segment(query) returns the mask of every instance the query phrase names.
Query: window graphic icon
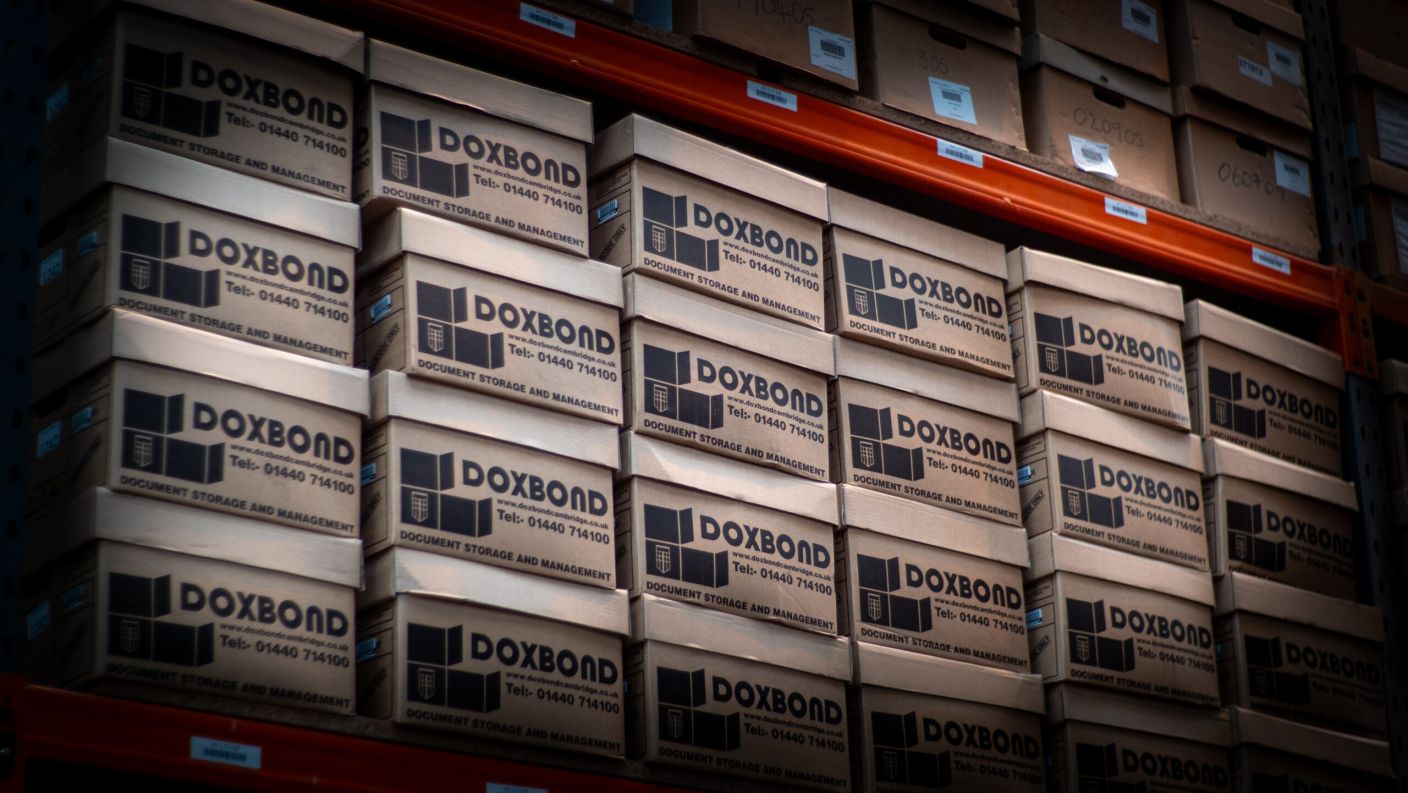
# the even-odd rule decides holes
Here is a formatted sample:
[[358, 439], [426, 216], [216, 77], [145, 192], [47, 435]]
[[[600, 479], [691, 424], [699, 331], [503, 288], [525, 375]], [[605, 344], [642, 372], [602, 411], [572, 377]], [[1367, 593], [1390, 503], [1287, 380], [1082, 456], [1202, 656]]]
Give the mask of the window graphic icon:
[[110, 572], [108, 576], [108, 652], [114, 656], [189, 667], [198, 667], [212, 663], [214, 659], [214, 623], [199, 625], [176, 624], [160, 618], [172, 615], [172, 576], [149, 577]]
[[1102, 745], [1077, 743], [1075, 747], [1076, 755], [1076, 772], [1079, 779], [1078, 789], [1082, 791], [1102, 791], [1102, 793], [1134, 793], [1145, 789], [1144, 784], [1122, 783], [1111, 781], [1120, 775], [1117, 745], [1113, 743]]
[[202, 445], [172, 437], [184, 431], [184, 395], [165, 396], [132, 389], [124, 389], [122, 399], [122, 433], [121, 464], [123, 468], [141, 470], [150, 474], [205, 484], [223, 481], [224, 443]]
[[689, 351], [679, 352], [648, 344], [643, 349], [644, 364], [643, 368], [645, 392], [647, 396], [645, 412], [707, 429], [717, 429], [724, 424], [723, 396], [707, 394], [682, 387], [691, 383], [690, 356]]
[[676, 708], [670, 708], [667, 712], [665, 723], [667, 734], [673, 739], [677, 740], [684, 735], [686, 715], [683, 710]]
[[145, 434], [134, 434], [132, 438], [132, 458], [137, 467], [146, 468], [153, 462], [155, 441], [153, 436]]
[[711, 713], [704, 710], [708, 703], [704, 669], [685, 671], [661, 666], [657, 668], [656, 680], [659, 702], [657, 714], [659, 735], [661, 740], [720, 751], [731, 751], [740, 748], [741, 742], [740, 716], [737, 712], [726, 714]]
[[1045, 347], [1043, 350], [1046, 370], [1053, 372], [1059, 370], [1061, 363], [1060, 351], [1053, 347]]
[[1135, 666], [1134, 642], [1133, 638], [1121, 640], [1102, 636], [1108, 627], [1106, 620], [1106, 609], [1104, 601], [1090, 602], [1068, 598], [1066, 602], [1070, 659], [1073, 663], [1120, 672], [1131, 671]]
[[141, 646], [142, 626], [136, 619], [122, 618], [119, 624], [118, 637], [121, 648], [126, 655], [134, 654]]
[[874, 592], [864, 592], [867, 621], [872, 622], [877, 622], [883, 617], [885, 613], [883, 597], [880, 593]]
[[858, 444], [857, 449], [861, 465], [867, 468], [873, 468], [876, 464], [876, 444], [871, 441], [862, 439]]
[[852, 464], [858, 469], [908, 481], [916, 481], [924, 478], [923, 449], [902, 446], [883, 442], [893, 437], [892, 415], [889, 408], [878, 409], [854, 403], [847, 403], [849, 421]]
[[667, 229], [654, 225], [651, 229], [651, 245], [653, 250], [658, 253], [662, 253], [666, 252], [668, 243], [667, 233]]
[[684, 232], [688, 224], [688, 200], [686, 195], [672, 195], [647, 187], [642, 187], [642, 211], [643, 235], [650, 250], [655, 254], [692, 268], [706, 272], [713, 272], [719, 269], [719, 240], [706, 240]]
[[437, 352], [443, 351], [445, 344], [445, 339], [444, 326], [439, 324], [432, 324], [427, 327], [427, 346], [430, 351]]
[[1081, 498], [1081, 494], [1077, 491], [1072, 490], [1067, 492], [1067, 514], [1072, 517], [1083, 517], [1083, 502]]
[[152, 114], [155, 106], [154, 90], [150, 87], [134, 83], [131, 87], [131, 104], [132, 116], [143, 121], [148, 120]]
[[456, 486], [454, 453], [437, 454], [402, 447], [400, 454], [402, 514], [401, 519], [403, 523], [471, 537], [486, 537], [492, 533], [493, 498], [473, 499], [445, 494]]
[[673, 556], [669, 547], [664, 545], [657, 545], [655, 549], [654, 560], [655, 566], [661, 575], [669, 575], [672, 571], [674, 567], [673, 562]]
[[1287, 705], [1304, 705], [1311, 703], [1312, 695], [1309, 673], [1296, 673], [1281, 671], [1286, 662], [1281, 639], [1277, 637], [1263, 638], [1248, 634], [1244, 638], [1244, 645], [1250, 690], [1252, 697]]
[[694, 513], [692, 509], [672, 509], [646, 503], [644, 507], [644, 515], [647, 562], [647, 575], [662, 577], [710, 588], [723, 587], [729, 585], [729, 555], [727, 550], [711, 552], [689, 547], [695, 540]]
[[471, 366], [488, 369], [498, 369], [504, 365], [504, 336], [503, 332], [485, 333], [458, 325], [469, 320], [468, 289], [463, 287], [453, 289], [422, 281], [416, 281], [418, 347], [421, 352]]
[[413, 519], [417, 522], [424, 522], [430, 517], [430, 496], [426, 493], [422, 491], [410, 491], [410, 508]]
[[870, 718], [876, 781], [930, 789], [942, 789], [953, 783], [950, 752], [936, 754], [918, 749], [921, 736], [916, 712], [897, 714], [874, 711]]
[[671, 402], [670, 398], [671, 394], [669, 388], [664, 383], [652, 383], [652, 403], [657, 413], [663, 413], [669, 409]]
[[917, 311], [915, 298], [901, 299], [886, 294], [885, 267], [882, 259], [869, 260], [847, 254], [842, 254], [842, 268], [846, 287], [848, 312], [853, 315], [900, 329], [914, 329], [917, 325]]
[[1243, 407], [1238, 402], [1243, 399], [1243, 375], [1239, 372], [1230, 372], [1213, 367], [1208, 368], [1208, 390], [1212, 423], [1234, 433], [1251, 438], [1263, 438], [1266, 434], [1266, 410]]
[[395, 151], [390, 152], [390, 169], [393, 176], [398, 180], [404, 180], [408, 177], [410, 172], [408, 155], [405, 152]]
[[417, 671], [417, 690], [421, 700], [430, 700], [434, 698], [436, 693], [436, 677], [435, 670], [428, 668], [419, 668]]
[[131, 282], [136, 288], [139, 291], [147, 289], [151, 283], [151, 275], [152, 263], [148, 260], [138, 260], [133, 262], [129, 275]]
[[435, 153], [430, 119], [412, 119], [381, 111], [379, 118], [381, 138], [381, 168], [383, 177], [394, 182], [452, 198], [464, 197], [470, 194], [470, 177], [468, 163], [450, 163], [426, 155]]
[[1229, 409], [1229, 405], [1226, 401], [1220, 400], [1212, 400], [1213, 414], [1213, 420], [1216, 425], [1227, 426], [1230, 422], [1228, 415]]
[[193, 137], [204, 138], [218, 135], [220, 130], [221, 100], [200, 101], [175, 91], [183, 85], [184, 57], [182, 52], [165, 52], [128, 43], [123, 50], [123, 82], [119, 99], [121, 116]]
[[870, 293], [863, 290], [855, 290], [853, 296], [854, 313], [864, 315], [869, 313], [870, 299]]
[[1098, 487], [1093, 458], [1076, 458], [1058, 454], [1058, 472], [1062, 495], [1063, 514], [1067, 517], [1113, 529], [1123, 528], [1124, 523], [1123, 496], [1111, 498], [1091, 492]]
[[1103, 355], [1089, 355], [1068, 349], [1077, 345], [1077, 336], [1072, 316], [1060, 317], [1035, 312], [1036, 339], [1038, 350], [1038, 361], [1043, 372], [1065, 379], [1091, 385], [1102, 385], [1104, 381], [1104, 366]]
[[163, 223], [136, 216], [124, 214], [121, 220], [120, 231], [119, 282], [122, 290], [196, 307], [208, 307], [220, 305], [220, 273], [218, 269], [202, 270], [169, 261], [181, 256], [180, 222]]
[[924, 633], [933, 629], [931, 602], [930, 598], [916, 599], [893, 594], [903, 586], [899, 557], [881, 558], [858, 554], [856, 558], [859, 593], [863, 607], [861, 615], [862, 622], [879, 625], [915, 633]]
[[444, 628], [408, 622], [406, 637], [407, 672], [406, 695], [409, 701], [469, 711], [485, 713], [498, 710], [501, 704], [501, 672], [495, 671], [487, 674], [453, 669], [464, 662], [464, 634], [462, 625]]

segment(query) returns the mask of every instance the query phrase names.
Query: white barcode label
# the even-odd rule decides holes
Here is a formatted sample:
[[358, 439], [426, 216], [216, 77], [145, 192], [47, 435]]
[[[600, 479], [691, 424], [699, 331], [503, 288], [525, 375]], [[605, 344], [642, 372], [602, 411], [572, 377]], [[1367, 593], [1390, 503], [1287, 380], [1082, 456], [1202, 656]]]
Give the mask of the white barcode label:
[[1375, 114], [1379, 145], [1379, 153], [1382, 158], [1395, 164], [1408, 167], [1408, 96], [1380, 87], [1374, 87]]
[[750, 98], [770, 104], [793, 112], [797, 111], [797, 95], [750, 80], [747, 83], [747, 94]]
[[520, 7], [520, 20], [566, 36], [572, 38], [576, 36], [575, 20], [548, 11], [523, 2]]
[[1266, 67], [1239, 55], [1237, 58], [1238, 71], [1245, 76], [1254, 80], [1266, 86], [1271, 86], [1272, 82], [1271, 75]]
[[548, 789], [490, 782], [486, 784], [485, 793], [549, 793]]
[[1122, 0], [1122, 25], [1126, 29], [1157, 44], [1159, 40], [1158, 17], [1157, 11], [1149, 5], [1139, 0]]
[[1398, 268], [1401, 273], [1408, 275], [1408, 202], [1397, 198], [1392, 198], [1391, 203], [1392, 222], [1396, 246]]
[[984, 168], [984, 157], [983, 153], [968, 147], [941, 139], [937, 140], [937, 152], [940, 156], [978, 168]]
[[1278, 186], [1306, 197], [1311, 197], [1311, 183], [1308, 162], [1276, 150], [1273, 155], [1276, 182]]
[[1104, 200], [1106, 213], [1113, 216], [1141, 224], [1147, 224], [1147, 211], [1144, 207], [1106, 196]]
[[1291, 264], [1289, 258], [1252, 246], [1252, 261], [1257, 264], [1278, 271], [1288, 276], [1291, 272]]
[[39, 264], [39, 285], [46, 285], [61, 275], [64, 269], [64, 250], [59, 248], [44, 258]]
[[1069, 135], [1069, 141], [1075, 166], [1080, 170], [1112, 178], [1118, 178], [1118, 171], [1110, 156], [1110, 148], [1108, 144], [1101, 142], [1088, 140], [1074, 135]]
[[1298, 86], [1304, 85], [1301, 56], [1298, 52], [1268, 41], [1267, 46], [1267, 58], [1272, 73], [1277, 77]]
[[933, 107], [937, 115], [971, 124], [977, 123], [970, 86], [929, 77]]
[[198, 760], [241, 767], [257, 770], [262, 767], [262, 748], [257, 746], [226, 742], [192, 735], [190, 745], [190, 758]]
[[854, 41], [851, 38], [816, 27], [809, 26], [811, 64], [853, 80], [857, 77]]

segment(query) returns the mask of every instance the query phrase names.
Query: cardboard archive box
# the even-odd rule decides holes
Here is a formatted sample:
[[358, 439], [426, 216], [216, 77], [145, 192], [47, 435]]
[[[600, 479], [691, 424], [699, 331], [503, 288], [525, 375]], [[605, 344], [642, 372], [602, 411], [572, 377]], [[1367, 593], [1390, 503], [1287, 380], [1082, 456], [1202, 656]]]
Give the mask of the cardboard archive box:
[[1351, 170], [1355, 215], [1354, 219], [1362, 266], [1371, 277], [1401, 289], [1408, 289], [1408, 168], [1399, 168], [1372, 158], [1361, 158]]
[[1348, 793], [1389, 793], [1393, 788], [1393, 773], [1388, 742], [1330, 731], [1235, 706], [1229, 708], [1235, 745], [1232, 755], [1234, 790], [1238, 793], [1259, 793], [1263, 791], [1298, 791], [1333, 790]]
[[851, 0], [819, 0], [811, 5], [775, 3], [737, 3], [726, 0], [681, 0], [674, 3], [673, 24], [675, 32], [733, 47], [852, 90], [858, 89], [853, 9]]
[[1079, 0], [1073, 3], [1056, 0], [1022, 0], [1022, 26], [1024, 36], [1038, 35], [1050, 38], [1164, 83], [1169, 79], [1167, 31], [1163, 27], [1163, 0]]
[[1375, 158], [1401, 168], [1408, 168], [1408, 66], [1396, 65], [1383, 58], [1351, 47], [1344, 56], [1345, 73], [1351, 88], [1343, 97], [1342, 105], [1346, 116], [1346, 135], [1350, 158], [1361, 157]]
[[1408, 489], [1408, 363], [1395, 360], [1381, 361], [1381, 393], [1384, 408], [1383, 412], [1385, 451], [1389, 468], [1389, 489], [1396, 491]]
[[1304, 34], [1301, 16], [1294, 11], [1263, 0], [1172, 0], [1169, 11], [1170, 53], [1174, 85], [1205, 91], [1308, 131], [1312, 127], [1301, 52]]

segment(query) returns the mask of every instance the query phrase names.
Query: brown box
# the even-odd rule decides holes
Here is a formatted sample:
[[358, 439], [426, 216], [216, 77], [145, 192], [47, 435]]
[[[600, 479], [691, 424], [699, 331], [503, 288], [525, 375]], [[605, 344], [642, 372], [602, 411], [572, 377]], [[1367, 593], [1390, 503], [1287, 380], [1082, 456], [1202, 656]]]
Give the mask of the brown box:
[[1017, 458], [1022, 515], [1028, 534], [1034, 537], [1050, 532], [1205, 571], [1208, 567], [1208, 545], [1205, 533], [1201, 480], [1203, 457], [1197, 436], [1161, 428], [1049, 392], [1035, 392], [1022, 400]]
[[361, 235], [355, 207], [112, 138], [104, 138], [82, 162], [94, 166], [69, 184], [49, 186], [88, 198], [45, 227], [54, 231], [40, 242], [39, 282], [35, 316], [36, 348], [45, 349], [113, 305], [273, 348], [350, 366], [352, 359], [353, 257]]
[[1354, 184], [1355, 224], [1361, 264], [1366, 272], [1376, 279], [1401, 289], [1408, 289], [1408, 168], [1399, 168], [1372, 158], [1361, 158], [1350, 173]]
[[633, 599], [631, 609], [631, 645], [626, 653], [628, 747], [630, 756], [653, 762], [795, 786], [836, 791], [851, 790], [847, 710], [844, 684], [852, 674], [847, 641], [644, 595]]
[[856, 484], [953, 510], [1016, 525], [1020, 522], [1012, 429], [1018, 415], [1013, 385], [840, 338], [835, 340], [837, 380], [831, 386], [832, 467], [835, 481]]
[[358, 714], [415, 726], [444, 729], [491, 739], [533, 744], [559, 750], [622, 757], [625, 749], [624, 680], [621, 637], [627, 633], [628, 606], [624, 591], [591, 588], [398, 547], [367, 560], [365, 589], [358, 595]]
[[81, 686], [98, 679], [117, 679], [344, 714], [353, 712], [353, 601], [361, 579], [360, 542], [294, 530], [260, 521], [98, 489], [85, 491], [51, 518], [26, 530], [25, 638], [21, 651], [24, 674], [37, 685]]
[[369, 41], [367, 63], [368, 83], [359, 94], [357, 126], [367, 132], [355, 151], [354, 200], [363, 206], [365, 220], [376, 219], [395, 206], [406, 206], [580, 256], [587, 256], [586, 185], [586, 145], [592, 141], [591, 104], [377, 41]]
[[634, 114], [604, 130], [590, 152], [591, 192], [591, 257], [620, 267], [626, 273], [637, 272], [769, 315], [819, 329], [825, 328], [822, 255], [823, 227], [828, 217], [826, 189], [821, 183]]
[[858, 89], [852, 0], [818, 0], [810, 5], [771, 3], [737, 3], [730, 0], [680, 0], [674, 4], [673, 24], [675, 32], [724, 44], [854, 90]]
[[1408, 363], [1396, 360], [1385, 360], [1380, 362], [1381, 397], [1383, 408], [1385, 456], [1389, 467], [1389, 484], [1392, 489], [1408, 487]]
[[1379, 609], [1300, 590], [1274, 582], [1234, 572], [1219, 579], [1217, 586], [1217, 614], [1218, 670], [1224, 702], [1330, 729], [1376, 737], [1387, 736], [1384, 694], [1383, 622]]
[[29, 521], [51, 512], [90, 489], [105, 487], [345, 537], [356, 537], [358, 516], [358, 462], [362, 419], [368, 407], [365, 372], [253, 345], [114, 308], [104, 317], [35, 360], [30, 431], [33, 445], [24, 516]]
[[1220, 438], [1296, 464], [1338, 477], [1341, 472], [1339, 406], [1344, 380], [1342, 358], [1325, 349], [1200, 300], [1187, 303], [1183, 333], [1194, 432], [1208, 438]]
[[1277, 790], [1306, 791], [1342, 791], [1346, 793], [1389, 793], [1393, 788], [1389, 746], [1387, 742], [1325, 730], [1234, 706], [1229, 708], [1236, 745], [1232, 755], [1234, 789], [1240, 793], [1254, 793], [1270, 785]]
[[925, 506], [845, 484], [841, 487], [846, 529], [837, 541], [838, 593], [843, 632], [858, 641], [1020, 672], [1030, 670], [1025, 634], [1022, 571], [1027, 564], [1027, 547], [1020, 529]]
[[387, 371], [371, 379], [372, 409], [363, 443], [361, 534], [369, 555], [392, 546], [409, 547], [596, 586], [614, 588], [615, 576], [612, 517], [612, 473], [619, 459], [614, 428], [413, 378]]
[[1058, 0], [1022, 0], [1022, 25], [1024, 34], [1045, 36], [1166, 83], [1169, 78], [1167, 35], [1163, 29], [1163, 0], [1077, 0], [1073, 2]]
[[1400, 66], [1356, 48], [1350, 48], [1345, 55], [1344, 73], [1350, 88], [1342, 97], [1346, 117], [1346, 144], [1350, 158], [1371, 157], [1399, 167], [1408, 167], [1408, 66]]
[[627, 429], [824, 482], [830, 479], [826, 379], [836, 371], [829, 335], [712, 300], [653, 279], [631, 274], [627, 278], [622, 347], [627, 391]]
[[942, 4], [911, 0], [881, 0], [863, 3], [860, 20], [862, 86], [866, 95], [886, 105], [1021, 149], [1026, 149], [1018, 80], [1019, 31], [1006, 20], [972, 14], [960, 4]]
[[1167, 200], [1177, 200], [1177, 178], [1174, 165], [1170, 99], [1167, 86], [1085, 54], [1047, 36], [1029, 35], [1024, 42], [1022, 87], [1021, 91], [1029, 150], [1075, 168]]
[[1402, 67], [1408, 68], [1408, 18], [1402, 14], [1402, 5], [1395, 0], [1340, 0], [1329, 9], [1334, 17], [1338, 43], [1344, 48], [1358, 48]]
[[1212, 586], [1208, 574], [1047, 533], [1030, 541], [1031, 565], [1027, 574], [1027, 621], [1033, 668], [1048, 683], [1071, 682], [1213, 706], [1218, 704], [1218, 682], [1212, 620]]
[[910, 355], [1004, 379], [1012, 379], [1013, 370], [1003, 291], [1007, 273], [1003, 245], [828, 187], [831, 222], [826, 239], [827, 330], [852, 339], [877, 345]]
[[1202, 211], [1240, 223], [1278, 244], [1294, 246], [1303, 256], [1318, 252], [1319, 240], [1311, 171], [1311, 138], [1307, 132], [1184, 88], [1174, 90], [1175, 132], [1180, 190], [1183, 202]]
[[1170, 4], [1169, 35], [1174, 84], [1216, 94], [1236, 104], [1264, 113], [1308, 131], [1312, 127], [1301, 52], [1304, 36], [1301, 15], [1263, 0], [1175, 0]]
[[1226, 711], [1161, 702], [1069, 683], [1049, 687], [1046, 698], [1046, 744], [1053, 791], [1136, 790], [1148, 793], [1172, 793], [1189, 790], [1232, 791], [1228, 752], [1232, 732]]
[[838, 519], [836, 487], [628, 432], [622, 435], [622, 478], [616, 492], [617, 569], [621, 584], [633, 597], [645, 593], [734, 614], [828, 634], [837, 633], [837, 565], [832, 534]]
[[619, 269], [399, 207], [369, 231], [366, 247], [359, 258], [357, 310], [358, 363], [374, 372], [399, 371], [615, 425], [623, 422], [621, 382], [619, 309], [623, 301]]
[[858, 738], [851, 752], [860, 789], [896, 793], [942, 789], [1037, 793], [1044, 790], [1043, 759], [1040, 731], [1041, 685], [1037, 676], [997, 670], [857, 642], [852, 644], [857, 688], [851, 689], [850, 706]]
[[1219, 576], [1231, 571], [1254, 575], [1336, 598], [1354, 599], [1356, 590], [1354, 514], [1358, 507], [1354, 485], [1221, 440], [1211, 439], [1204, 442], [1206, 473], [1204, 492], [1213, 574]]
[[167, 3], [162, 7], [184, 18], [124, 7], [65, 44], [71, 53], [67, 68], [49, 78], [42, 169], [46, 177], [61, 185], [72, 180], [67, 167], [92, 143], [107, 135], [347, 201], [351, 189], [353, 78], [362, 68], [364, 41], [362, 34], [257, 2], [240, 1], [224, 3]]
[[1009, 251], [1008, 308], [1019, 396], [1040, 389], [1057, 392], [1149, 421], [1185, 431], [1190, 428], [1183, 359], [1178, 327], [1183, 319], [1180, 287], [1025, 248]]

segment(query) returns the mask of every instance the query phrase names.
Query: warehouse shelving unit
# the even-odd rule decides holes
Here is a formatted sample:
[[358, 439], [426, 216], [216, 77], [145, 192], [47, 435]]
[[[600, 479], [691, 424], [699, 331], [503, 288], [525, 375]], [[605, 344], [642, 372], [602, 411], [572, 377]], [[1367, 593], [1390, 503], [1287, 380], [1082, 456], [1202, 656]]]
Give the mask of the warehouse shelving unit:
[[[1270, 304], [1315, 323], [1322, 344], [1343, 354], [1348, 375], [1346, 426], [1348, 455], [1365, 514], [1365, 599], [1389, 609], [1403, 602], [1398, 575], [1390, 569], [1400, 550], [1388, 516], [1377, 420], [1375, 328], [1408, 335], [1408, 294], [1370, 283], [1356, 268], [1323, 264], [1171, 212], [1063, 178], [631, 35], [627, 24], [592, 15], [568, 25], [542, 25], [516, 0], [311, 0], [311, 8], [391, 39], [401, 35], [429, 39], [645, 110], [800, 157], [893, 188], [907, 190], [1144, 266], [1171, 277]], [[180, 707], [180, 695], [153, 696], [157, 703], [46, 689], [13, 677], [0, 677], [0, 790], [24, 789], [26, 775], [60, 781], [64, 764], [233, 789], [291, 790], [315, 783], [330, 790], [457, 789], [499, 791], [610, 789], [626, 791], [673, 790], [704, 783], [685, 774], [657, 775], [635, 763], [579, 763], [554, 756], [554, 768], [533, 762], [531, 751], [499, 752], [486, 748], [446, 738], [434, 748], [407, 744], [419, 736], [354, 719], [304, 717], [295, 727], [264, 711], [206, 701], [201, 712]], [[25, 146], [36, 145], [43, 114], [36, 94], [42, 72], [41, 40], [43, 3], [6, 3], [1, 14], [4, 110], [11, 120], [28, 107], [29, 124], [11, 123], [0, 135], [0, 166], [15, 185], [34, 189], [38, 171]], [[1392, 739], [1400, 789], [1408, 790], [1408, 690], [1392, 688], [1408, 677], [1408, 636], [1390, 629], [1387, 672]], [[6, 193], [0, 208], [0, 255], [31, 289], [33, 219], [25, 205], [36, 197]], [[0, 539], [0, 567], [18, 565], [17, 524], [23, 489], [22, 460], [8, 460], [6, 532]], [[6, 568], [0, 607], [0, 670], [14, 670], [19, 574]], [[15, 412], [8, 453], [24, 455], [25, 364], [21, 358], [4, 407]], [[5, 311], [16, 350], [28, 348], [27, 297], [19, 295], [20, 309]], [[1327, 234], [1326, 255], [1348, 266], [1343, 223]], [[1308, 27], [1327, 24], [1323, 0], [1304, 0]], [[1312, 37], [1310, 67], [1327, 67]], [[750, 782], [729, 782], [730, 790], [749, 790]]]

